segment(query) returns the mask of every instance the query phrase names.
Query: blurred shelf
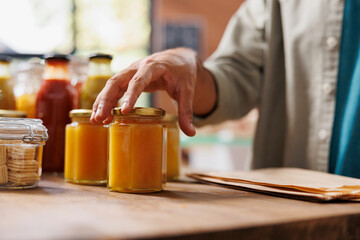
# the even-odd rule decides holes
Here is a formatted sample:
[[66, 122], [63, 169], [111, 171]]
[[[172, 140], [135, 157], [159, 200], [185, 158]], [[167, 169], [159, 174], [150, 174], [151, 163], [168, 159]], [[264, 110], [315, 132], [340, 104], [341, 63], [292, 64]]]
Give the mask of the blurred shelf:
[[190, 137], [183, 135], [181, 137], [181, 146], [184, 147], [188, 147], [196, 145], [217, 145], [238, 146], [251, 146], [254, 140], [250, 137], [226, 137], [219, 135], [197, 135], [193, 137]]

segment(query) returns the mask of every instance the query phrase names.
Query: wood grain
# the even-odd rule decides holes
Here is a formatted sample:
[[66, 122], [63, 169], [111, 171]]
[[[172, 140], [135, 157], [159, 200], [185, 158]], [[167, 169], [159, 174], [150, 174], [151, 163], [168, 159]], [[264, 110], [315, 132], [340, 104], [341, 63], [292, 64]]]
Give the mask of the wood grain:
[[325, 204], [286, 199], [206, 185], [190, 183], [168, 183], [164, 192], [150, 194], [123, 194], [109, 191], [104, 187], [94, 187], [65, 183], [61, 177], [45, 176], [37, 189], [18, 191], [0, 191], [0, 239], [14, 238], [27, 239], [139, 239], [147, 238], [152, 239], [160, 238], [187, 239], [341, 239], [360, 239], [360, 203], [329, 203]]

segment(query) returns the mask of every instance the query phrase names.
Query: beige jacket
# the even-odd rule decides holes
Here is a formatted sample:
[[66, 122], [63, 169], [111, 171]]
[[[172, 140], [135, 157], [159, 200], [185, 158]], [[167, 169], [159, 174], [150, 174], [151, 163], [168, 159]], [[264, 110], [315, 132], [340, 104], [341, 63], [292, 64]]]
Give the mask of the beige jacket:
[[229, 119], [241, 118], [253, 108], [258, 107], [260, 111], [259, 119], [254, 143], [252, 168], [287, 166], [305, 168], [323, 171], [328, 171], [329, 150], [335, 107], [335, 92], [339, 54], [339, 50], [344, 2], [339, 0], [247, 0], [231, 19], [220, 44], [214, 54], [205, 62], [205, 66], [214, 74], [218, 88], [218, 107], [207, 119], [196, 119], [194, 123], [198, 126], [216, 123]]

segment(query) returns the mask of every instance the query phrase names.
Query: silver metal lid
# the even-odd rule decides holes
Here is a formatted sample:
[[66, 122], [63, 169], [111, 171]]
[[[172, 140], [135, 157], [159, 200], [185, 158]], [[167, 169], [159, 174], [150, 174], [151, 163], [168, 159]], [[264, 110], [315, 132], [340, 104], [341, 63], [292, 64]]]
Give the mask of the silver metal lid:
[[15, 118], [6, 118], [0, 117], [0, 139], [7, 140], [21, 140], [26, 143], [44, 143], [48, 140], [48, 135], [47, 130], [40, 119]]

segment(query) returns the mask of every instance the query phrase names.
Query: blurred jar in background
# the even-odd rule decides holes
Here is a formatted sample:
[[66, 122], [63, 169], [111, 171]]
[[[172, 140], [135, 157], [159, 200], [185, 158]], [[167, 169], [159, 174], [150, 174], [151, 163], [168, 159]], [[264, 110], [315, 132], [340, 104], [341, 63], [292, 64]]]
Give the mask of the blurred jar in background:
[[97, 96], [102, 89], [105, 85], [107, 80], [112, 76], [111, 68], [110, 63], [111, 65], [112, 56], [110, 55], [97, 53], [97, 54], [90, 55], [89, 60], [88, 75], [87, 79], [83, 85], [81, 92], [80, 103], [80, 108], [85, 109], [92, 109], [92, 106], [95, 101]]
[[83, 57], [72, 56], [69, 64], [69, 68], [71, 79], [71, 83], [74, 87], [77, 93], [76, 98], [76, 100], [79, 107], [80, 105], [80, 99], [81, 91], [83, 84], [87, 79], [88, 73], [88, 59]]
[[179, 178], [180, 172], [180, 154], [181, 156], [180, 147], [180, 136], [178, 122], [178, 117], [174, 115], [168, 114], [164, 117], [163, 122], [164, 124], [167, 129], [167, 180], [169, 181], [176, 180]]
[[13, 89], [13, 83], [11, 78], [9, 65], [10, 65], [11, 58], [6, 56], [0, 56], [0, 109], [7, 109], [14, 110], [15, 108], [15, 99]]
[[62, 172], [64, 169], [65, 128], [65, 127], [70, 121], [69, 112], [78, 106], [75, 100], [76, 92], [70, 81], [70, 76], [68, 66], [69, 60], [67, 56], [61, 55], [48, 55], [45, 59], [45, 69], [42, 83], [37, 96], [36, 105], [36, 117], [41, 119], [48, 130], [49, 139], [46, 146], [44, 147], [43, 160], [43, 171], [52, 172]]
[[36, 111], [35, 107], [37, 94], [41, 84], [42, 80], [42, 75], [44, 70], [44, 66], [38, 61], [30, 61], [19, 64], [17, 73], [16, 78], [16, 82], [14, 90], [16, 99], [16, 110], [26, 112], [29, 118], [36, 118]]

